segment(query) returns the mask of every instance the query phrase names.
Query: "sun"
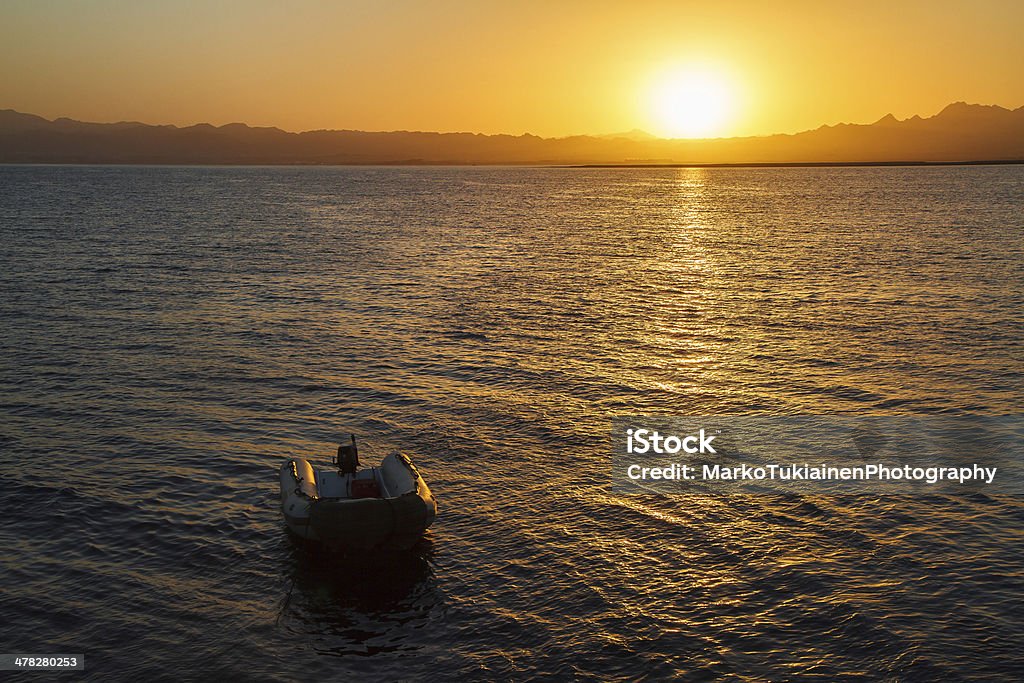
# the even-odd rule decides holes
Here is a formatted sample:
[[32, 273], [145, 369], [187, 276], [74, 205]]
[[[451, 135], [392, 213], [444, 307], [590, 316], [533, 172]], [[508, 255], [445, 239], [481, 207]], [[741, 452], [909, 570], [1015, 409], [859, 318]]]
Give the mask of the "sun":
[[691, 138], [712, 137], [722, 134], [733, 113], [734, 103], [733, 92], [728, 79], [722, 74], [706, 68], [689, 68], [669, 72], [655, 83], [651, 92], [651, 102], [652, 114], [661, 135], [674, 138]]

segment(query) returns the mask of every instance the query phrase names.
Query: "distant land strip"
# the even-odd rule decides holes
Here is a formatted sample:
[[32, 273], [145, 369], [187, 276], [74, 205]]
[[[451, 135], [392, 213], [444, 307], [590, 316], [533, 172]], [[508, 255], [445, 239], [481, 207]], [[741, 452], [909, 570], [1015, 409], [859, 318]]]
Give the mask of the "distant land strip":
[[1017, 165], [1024, 164], [1024, 158], [1017, 159], [968, 160], [962, 161], [889, 161], [823, 162], [751, 162], [729, 163], [629, 163], [575, 164], [553, 166], [559, 168], [722, 168], [782, 168], [793, 167], [797, 168], [812, 167], [889, 167], [912, 166], [964, 166], [987, 165]]
[[519, 135], [401, 131], [373, 132], [346, 130], [322, 130], [297, 133], [236, 123], [219, 126], [199, 124], [182, 128], [136, 122], [92, 123], [63, 119], [52, 120], [11, 110], [0, 110], [0, 163], [43, 164], [224, 165], [510, 165], [604, 168], [915, 166], [962, 164], [1019, 164], [1024, 162], [1024, 106], [1015, 109], [959, 102], [949, 105], [933, 117], [898, 120], [890, 114], [871, 124], [835, 124], [800, 133], [738, 138], [688, 139], [660, 139], [637, 131], [603, 136], [581, 135], [562, 138], [543, 138], [528, 134]]

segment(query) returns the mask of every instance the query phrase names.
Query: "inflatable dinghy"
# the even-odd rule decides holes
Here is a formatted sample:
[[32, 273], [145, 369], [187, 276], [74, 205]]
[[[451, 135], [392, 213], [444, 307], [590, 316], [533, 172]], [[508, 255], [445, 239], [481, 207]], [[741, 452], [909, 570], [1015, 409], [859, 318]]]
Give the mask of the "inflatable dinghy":
[[351, 444], [339, 446], [335, 471], [317, 470], [306, 459], [291, 459], [280, 468], [281, 511], [290, 530], [302, 537], [341, 550], [406, 549], [414, 545], [436, 517], [436, 503], [428, 487], [408, 456], [397, 452], [387, 455], [378, 466], [360, 469], [354, 435]]

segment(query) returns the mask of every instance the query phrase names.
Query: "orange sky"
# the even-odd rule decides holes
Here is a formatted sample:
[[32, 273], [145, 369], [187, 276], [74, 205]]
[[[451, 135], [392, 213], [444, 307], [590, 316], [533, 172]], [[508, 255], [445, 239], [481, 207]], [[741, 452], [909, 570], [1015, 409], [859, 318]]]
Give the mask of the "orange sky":
[[299, 130], [333, 128], [531, 133], [548, 136], [644, 129], [662, 135], [673, 134], [655, 102], [675, 74], [695, 70], [712, 76], [728, 93], [728, 111], [716, 118], [709, 135], [739, 135], [793, 132], [842, 121], [871, 122], [890, 112], [899, 117], [933, 114], [956, 99], [1012, 107], [1024, 106], [1024, 2], [663, 2], [269, 2], [187, 2], [103, 1], [51, 3], [6, 0], [0, 8], [0, 108], [93, 121], [139, 120], [150, 123], [241, 122]]

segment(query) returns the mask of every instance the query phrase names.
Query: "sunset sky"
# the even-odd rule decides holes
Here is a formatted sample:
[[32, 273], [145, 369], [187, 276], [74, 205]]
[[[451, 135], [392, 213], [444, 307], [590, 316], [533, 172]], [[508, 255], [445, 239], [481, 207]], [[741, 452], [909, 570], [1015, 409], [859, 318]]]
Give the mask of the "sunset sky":
[[839, 122], [871, 122], [890, 112], [898, 116], [931, 115], [957, 99], [1014, 108], [1024, 105], [1024, 2], [666, 2], [266, 2], [156, 2], [130, 1], [46, 2], [6, 0], [0, 8], [0, 106], [40, 115], [98, 121], [138, 120], [150, 123], [242, 122], [294, 130], [331, 128], [532, 133], [545, 136], [644, 130], [663, 136], [724, 136], [793, 132]]

